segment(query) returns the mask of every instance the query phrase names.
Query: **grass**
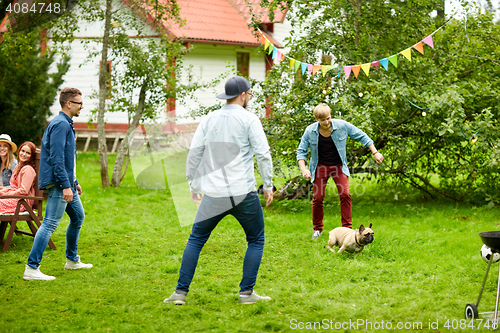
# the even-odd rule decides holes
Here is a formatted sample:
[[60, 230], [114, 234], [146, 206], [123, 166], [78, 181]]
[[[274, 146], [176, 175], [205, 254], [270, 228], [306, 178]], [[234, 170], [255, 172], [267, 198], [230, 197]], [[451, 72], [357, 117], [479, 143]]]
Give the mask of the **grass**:
[[[273, 298], [270, 302], [239, 306], [237, 296], [246, 244], [242, 229], [234, 218], [229, 217], [222, 221], [203, 250], [186, 306], [167, 305], [162, 302], [175, 288], [183, 250], [190, 231], [189, 225], [181, 227], [168, 191], [137, 188], [130, 170], [121, 187], [101, 189], [97, 154], [79, 154], [78, 176], [84, 191], [82, 198], [86, 216], [79, 243], [79, 252], [84, 262], [94, 263], [94, 268], [83, 271], [64, 271], [65, 231], [69, 221], [66, 215], [53, 236], [57, 251], [46, 250], [41, 269], [44, 273], [57, 276], [52, 282], [24, 281], [21, 276], [33, 241], [27, 236], [15, 236], [10, 250], [0, 255], [0, 332], [260, 332], [308, 330], [349, 332], [394, 331], [416, 331], [428, 332], [491, 331], [483, 328], [460, 326], [466, 303], [476, 303], [486, 267], [479, 254], [482, 243], [477, 234], [483, 231], [499, 230], [500, 210], [442, 202], [422, 201], [419, 195], [400, 189], [385, 189], [375, 182], [352, 178], [351, 189], [360, 183], [366, 190], [363, 194], [353, 196], [353, 225], [373, 223], [375, 242], [367, 246], [358, 259], [347, 253], [339, 255], [326, 249], [327, 233], [317, 240], [312, 240], [311, 208], [309, 201], [291, 201], [275, 202], [264, 210], [266, 225], [266, 245], [255, 291]], [[479, 312], [494, 311], [498, 263], [491, 270], [479, 308]], [[326, 200], [325, 231], [340, 225], [338, 198], [332, 190]], [[356, 328], [345, 324], [364, 320], [365, 324]], [[404, 329], [396, 328], [400, 322]]]

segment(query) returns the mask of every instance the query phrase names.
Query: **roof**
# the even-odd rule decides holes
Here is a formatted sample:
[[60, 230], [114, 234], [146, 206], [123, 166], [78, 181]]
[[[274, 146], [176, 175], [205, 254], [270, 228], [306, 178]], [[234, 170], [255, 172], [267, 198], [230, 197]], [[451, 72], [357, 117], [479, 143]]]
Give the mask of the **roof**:
[[[251, 20], [250, 8], [247, 7], [247, 1], [251, 4], [253, 12], [263, 13], [262, 23], [271, 23], [268, 18], [267, 11], [258, 6], [260, 0], [178, 0], [177, 2], [180, 8], [180, 17], [185, 20], [185, 24], [181, 26], [164, 21], [163, 26], [168, 32], [176, 38], [186, 42], [229, 44], [256, 46], [260, 45], [259, 39], [253, 34], [252, 29], [247, 25]], [[284, 20], [286, 13], [278, 11], [273, 22], [281, 22]], [[266, 37], [275, 45], [280, 47], [279, 43], [273, 39], [269, 33], [266, 33]]]
[[[249, 26], [251, 19], [251, 13], [263, 15], [261, 17], [261, 23], [268, 23], [283, 22], [286, 15], [286, 10], [283, 12], [277, 10], [273, 21], [269, 21], [268, 10], [264, 9], [259, 6], [261, 0], [178, 0], [177, 2], [180, 8], [180, 17], [185, 20], [185, 24], [181, 26], [164, 21], [162, 22], [163, 30], [174, 38], [187, 42], [242, 45], [251, 46], [259, 46], [260, 42]], [[153, 18], [150, 12], [142, 12], [142, 14], [135, 10], [137, 14], [143, 17], [148, 24], [152, 24]], [[268, 40], [276, 46], [281, 47], [280, 43], [274, 39], [271, 33], [263, 31]], [[7, 17], [0, 26], [0, 30], [6, 30]], [[131, 6], [130, 0], [122, 0], [126, 5]]]
[[248, 21], [250, 21], [252, 13], [260, 17], [260, 22], [265, 24], [270, 23], [283, 23], [284, 19], [285, 19], [287, 10], [281, 11], [278, 9], [274, 11], [274, 18], [272, 22], [270, 19], [268, 13], [269, 13], [268, 9], [263, 9], [265, 8], [260, 7], [261, 0], [231, 0], [240, 13], [242, 13]]

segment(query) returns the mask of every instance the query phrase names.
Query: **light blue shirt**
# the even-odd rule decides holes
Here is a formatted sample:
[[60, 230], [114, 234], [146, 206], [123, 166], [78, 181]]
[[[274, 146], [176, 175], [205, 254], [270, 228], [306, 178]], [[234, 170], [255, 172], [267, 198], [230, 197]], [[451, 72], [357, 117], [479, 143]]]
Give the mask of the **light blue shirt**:
[[[342, 172], [349, 177], [350, 176], [349, 169], [347, 165], [346, 150], [347, 137], [350, 137], [362, 143], [364, 148], [373, 144], [373, 140], [364, 132], [355, 126], [345, 121], [337, 119], [331, 119], [332, 128], [331, 137], [337, 149], [342, 161]], [[297, 150], [297, 161], [302, 160], [306, 161], [307, 152], [309, 147], [311, 151], [311, 159], [309, 165], [309, 169], [311, 173], [311, 182], [314, 182], [315, 176], [315, 172], [318, 162], [318, 151], [319, 129], [319, 121], [308, 126], [304, 132]]]
[[192, 192], [199, 194], [203, 193], [211, 197], [226, 197], [243, 195], [256, 190], [256, 183], [254, 169], [254, 156], [256, 157], [260, 174], [262, 178], [265, 190], [272, 190], [272, 162], [269, 145], [261, 123], [258, 117], [237, 104], [229, 104], [205, 116], [199, 124], [192, 140], [186, 164], [186, 175]]

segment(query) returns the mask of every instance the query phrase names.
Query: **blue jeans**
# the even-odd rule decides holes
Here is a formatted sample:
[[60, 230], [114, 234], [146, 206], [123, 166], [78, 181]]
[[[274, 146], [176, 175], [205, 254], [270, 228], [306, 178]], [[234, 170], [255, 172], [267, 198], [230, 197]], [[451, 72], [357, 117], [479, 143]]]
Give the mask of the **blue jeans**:
[[49, 196], [46, 204], [45, 217], [42, 224], [37, 232], [35, 236], [34, 241], [28, 260], [28, 265], [36, 270], [39, 266], [44, 252], [47, 246], [51, 236], [59, 224], [65, 211], [71, 219], [67, 229], [66, 236], [66, 258], [72, 261], [78, 261], [79, 257], [77, 253], [78, 242], [80, 230], [84, 220], [85, 216], [84, 210], [78, 194], [73, 188], [73, 198], [72, 202], [68, 203], [63, 199], [63, 191], [55, 186], [49, 189]]
[[[264, 218], [262, 209], [259, 198], [255, 191], [239, 197], [229, 198], [215, 198], [204, 195], [197, 213], [190, 237], [184, 251], [178, 282], [177, 290], [189, 292], [189, 287], [194, 275], [198, 260], [201, 250], [212, 232], [220, 221], [226, 216], [230, 214], [236, 218], [245, 231], [248, 247], [245, 256], [243, 266], [243, 276], [240, 285], [240, 291], [252, 290], [256, 282], [258, 272], [262, 257], [265, 239], [264, 232]], [[227, 207], [227, 210], [223, 209], [221, 211], [221, 207]], [[213, 214], [214, 210], [221, 213]]]

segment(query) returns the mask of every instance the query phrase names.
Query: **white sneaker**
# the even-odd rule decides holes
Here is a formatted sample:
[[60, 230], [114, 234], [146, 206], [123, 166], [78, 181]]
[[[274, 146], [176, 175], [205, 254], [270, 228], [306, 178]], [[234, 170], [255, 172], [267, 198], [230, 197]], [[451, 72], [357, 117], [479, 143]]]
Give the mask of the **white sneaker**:
[[312, 236], [312, 240], [313, 239], [319, 238], [322, 234], [322, 232], [318, 230], [315, 230]]
[[88, 269], [93, 267], [93, 265], [91, 264], [86, 264], [81, 262], [80, 260], [76, 261], [71, 261], [68, 258], [64, 268], [65, 270], [72, 269], [74, 270], [79, 269], [83, 269], [81, 268]]
[[239, 295], [238, 302], [241, 304], [253, 304], [259, 301], [264, 300], [264, 301], [271, 300], [271, 297], [267, 296], [261, 296], [256, 293], [252, 290], [253, 291], [242, 292], [241, 291]]
[[45, 280], [43, 281], [55, 280], [55, 277], [44, 274], [38, 269], [40, 268], [34, 269], [29, 266], [27, 264], [25, 267], [25, 271], [23, 277], [24, 280]]

